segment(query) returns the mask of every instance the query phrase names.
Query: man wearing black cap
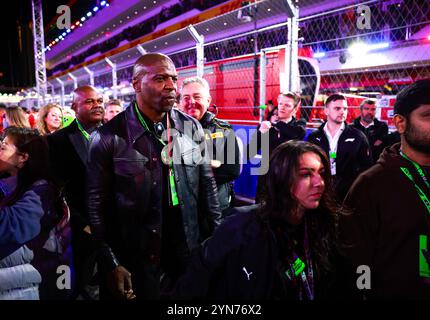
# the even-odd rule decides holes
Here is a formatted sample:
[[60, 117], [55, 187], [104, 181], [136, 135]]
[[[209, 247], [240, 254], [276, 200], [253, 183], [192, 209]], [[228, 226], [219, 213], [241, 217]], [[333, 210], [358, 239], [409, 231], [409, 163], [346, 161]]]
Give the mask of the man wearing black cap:
[[430, 299], [430, 201], [430, 79], [417, 81], [399, 93], [394, 108], [394, 123], [401, 137], [401, 142], [385, 149], [376, 165], [360, 175], [351, 188], [344, 203], [352, 210], [352, 214], [342, 217], [340, 221], [341, 239], [346, 248], [345, 252], [350, 259], [354, 273], [360, 265], [369, 266], [367, 281], [364, 274], [356, 281], [359, 288], [366, 288], [359, 291], [361, 295], [371, 299]]

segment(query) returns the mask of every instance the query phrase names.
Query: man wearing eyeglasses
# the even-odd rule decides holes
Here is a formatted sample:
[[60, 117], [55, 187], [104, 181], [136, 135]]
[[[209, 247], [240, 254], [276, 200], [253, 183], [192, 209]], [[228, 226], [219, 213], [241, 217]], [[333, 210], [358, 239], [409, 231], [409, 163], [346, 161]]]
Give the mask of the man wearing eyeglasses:
[[91, 143], [88, 173], [88, 208], [93, 233], [99, 243], [101, 280], [100, 299], [134, 299], [152, 300], [168, 294], [173, 288], [176, 280], [186, 269], [191, 252], [211, 234], [220, 221], [220, 213], [216, 184], [209, 164], [204, 153], [200, 148], [205, 142], [202, 128], [198, 122], [174, 107], [177, 101], [177, 74], [174, 64], [168, 56], [158, 53], [147, 53], [139, 58], [134, 65], [132, 82], [136, 95], [136, 101], [97, 131]]
[[58, 185], [64, 188], [64, 193], [71, 212], [72, 244], [73, 248], [74, 264], [76, 275], [76, 285], [74, 297], [81, 295], [85, 298], [90, 298], [84, 289], [92, 277], [95, 260], [95, 254], [88, 214], [85, 206], [86, 167], [88, 156], [88, 148], [91, 134], [102, 124], [104, 113], [102, 94], [95, 88], [91, 86], [81, 86], [73, 91], [72, 109], [76, 112], [76, 117], [70, 125], [47, 137], [50, 148], [50, 155], [52, 174]]

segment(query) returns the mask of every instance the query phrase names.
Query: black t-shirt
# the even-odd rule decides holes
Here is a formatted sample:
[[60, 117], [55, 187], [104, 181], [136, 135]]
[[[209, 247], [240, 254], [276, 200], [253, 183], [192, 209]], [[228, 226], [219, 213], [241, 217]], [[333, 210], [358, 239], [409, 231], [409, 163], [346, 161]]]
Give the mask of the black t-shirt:
[[[162, 211], [161, 244], [160, 263], [162, 272], [167, 274], [171, 278], [175, 278], [185, 271], [185, 267], [189, 257], [189, 252], [184, 231], [182, 215], [179, 205], [171, 206], [171, 195], [169, 177], [169, 166], [163, 163], [162, 168], [162, 200], [163, 206]], [[141, 114], [147, 125], [149, 130], [157, 142], [156, 145], [160, 154], [165, 146], [160, 141], [162, 134], [160, 127], [163, 129], [167, 128], [167, 114], [161, 121], [162, 126], [158, 126], [154, 123], [142, 113]]]

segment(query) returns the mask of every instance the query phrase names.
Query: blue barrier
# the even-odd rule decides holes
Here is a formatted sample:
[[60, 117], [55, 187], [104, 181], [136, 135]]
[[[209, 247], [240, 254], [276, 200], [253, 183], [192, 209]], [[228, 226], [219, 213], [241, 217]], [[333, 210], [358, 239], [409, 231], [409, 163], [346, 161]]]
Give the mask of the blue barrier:
[[[255, 164], [252, 163], [247, 159], [246, 152], [247, 145], [252, 137], [253, 132], [249, 133], [251, 129], [256, 129], [256, 126], [252, 125], [232, 125], [238, 139], [240, 139], [243, 145], [242, 152], [242, 170], [240, 175], [235, 181], [234, 186], [234, 190], [237, 195], [249, 198], [255, 198], [258, 176], [256, 175], [251, 175], [251, 168], [257, 168], [261, 165], [259, 163]], [[305, 138], [304, 140], [307, 140], [308, 135], [316, 129], [307, 128]], [[253, 163], [257, 160], [252, 159]], [[246, 160], [246, 163], [243, 162]]]

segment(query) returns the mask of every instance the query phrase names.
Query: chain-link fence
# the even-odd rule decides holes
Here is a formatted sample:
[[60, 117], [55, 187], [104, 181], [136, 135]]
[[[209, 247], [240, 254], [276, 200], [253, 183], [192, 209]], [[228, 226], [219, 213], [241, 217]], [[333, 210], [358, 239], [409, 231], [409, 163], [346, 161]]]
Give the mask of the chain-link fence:
[[[423, 0], [384, 0], [380, 1], [364, 1], [343, 7], [319, 12], [306, 16], [306, 9], [312, 7], [311, 1], [299, 3], [299, 38], [292, 43], [299, 46], [299, 59], [295, 62], [298, 66], [300, 77], [301, 110], [298, 115], [316, 124], [325, 118], [322, 109], [326, 96], [335, 92], [346, 94], [352, 111], [348, 118], [349, 122], [359, 114], [358, 105], [365, 97], [378, 100], [378, 115], [390, 123], [390, 112], [382, 108], [391, 107], [394, 98], [399, 90], [419, 78], [430, 77], [430, 2]], [[248, 27], [246, 32], [231, 33], [227, 25], [237, 23], [240, 14], [236, 11], [196, 26], [201, 35], [207, 32], [225, 33], [224, 39], [205, 42], [204, 47], [204, 77], [209, 81], [212, 97], [221, 118], [239, 121], [259, 121], [261, 71], [260, 64], [260, 54], [263, 49], [288, 45], [288, 29], [286, 19], [273, 22], [270, 26], [258, 27], [253, 9], [248, 6], [240, 17]], [[276, 99], [281, 87], [282, 58], [279, 51], [274, 50], [266, 55], [265, 78], [265, 102]], [[185, 77], [196, 75], [196, 48], [191, 44], [184, 49], [168, 52], [179, 72], [179, 85]], [[125, 100], [130, 100], [133, 92], [122, 89], [131, 87], [132, 65], [122, 65], [117, 72], [118, 95]], [[112, 88], [112, 75], [109, 68], [101, 69], [90, 66], [95, 72], [94, 82], [97, 87]], [[258, 14], [282, 10], [281, 3], [272, 1], [258, 1]], [[72, 81], [64, 79], [66, 93], [73, 91]], [[89, 83], [89, 76], [79, 78], [79, 85]], [[156, 48], [155, 43], [149, 42], [146, 49]]]
[[[204, 49], [205, 62], [204, 77], [209, 82], [213, 104], [217, 106], [217, 110], [224, 119], [239, 121], [258, 121], [259, 117], [260, 93], [259, 85], [260, 73], [260, 52], [262, 48], [274, 47], [285, 44], [287, 40], [287, 29], [284, 23], [279, 27], [262, 31], [257, 30], [243, 35], [233, 36], [223, 40], [205, 44]], [[179, 77], [179, 85], [187, 77], [196, 76], [196, 49], [192, 48], [169, 55], [178, 69]], [[279, 93], [279, 66], [276, 52], [269, 55], [266, 64], [266, 100], [275, 99]]]

